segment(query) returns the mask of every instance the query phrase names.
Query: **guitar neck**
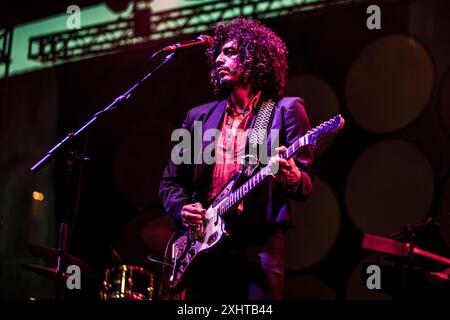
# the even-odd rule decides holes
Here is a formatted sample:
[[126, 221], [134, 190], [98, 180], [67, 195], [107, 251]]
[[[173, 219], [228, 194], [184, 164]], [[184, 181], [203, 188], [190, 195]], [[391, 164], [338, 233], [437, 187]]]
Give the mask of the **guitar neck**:
[[[229, 212], [231, 208], [232, 208], [242, 200], [249, 193], [264, 181], [267, 177], [271, 175], [270, 168], [266, 165], [255, 174], [247, 181], [234, 191], [230, 193], [227, 199], [218, 209], [220, 215], [224, 215]], [[308, 135], [305, 135], [297, 140], [283, 153], [278, 156], [283, 159], [289, 159], [297, 153], [302, 146], [308, 145]]]

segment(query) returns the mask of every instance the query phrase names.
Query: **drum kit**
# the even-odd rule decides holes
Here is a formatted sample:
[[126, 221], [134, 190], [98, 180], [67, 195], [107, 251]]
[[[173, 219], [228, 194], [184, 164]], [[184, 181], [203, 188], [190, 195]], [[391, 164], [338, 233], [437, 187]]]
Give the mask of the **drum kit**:
[[[115, 248], [110, 247], [110, 260], [106, 268], [94, 269], [90, 264], [71, 253], [65, 257], [65, 266], [74, 265], [80, 267], [81, 277], [81, 285], [83, 292], [67, 292], [69, 298], [73, 295], [80, 294], [82, 299], [98, 299], [107, 301], [116, 300], [138, 300], [142, 301], [157, 300], [182, 300], [180, 293], [175, 294], [168, 290], [166, 273], [171, 270], [166, 258], [168, 243], [175, 229], [172, 223], [170, 216], [162, 214], [158, 211], [152, 211], [139, 216], [127, 224], [117, 238]], [[57, 265], [58, 249], [28, 242], [26, 249], [33, 256], [41, 259], [45, 265], [31, 264], [23, 264], [22, 267], [42, 277], [53, 281], [56, 287], [61, 282], [64, 289], [69, 274], [62, 273], [59, 283], [57, 277]], [[133, 251], [129, 248], [141, 248]], [[116, 249], [124, 255], [119, 255]]]
[[[123, 264], [118, 264], [105, 270], [99, 298], [106, 301], [115, 300], [135, 300], [146, 301], [155, 299], [155, 278], [153, 273], [139, 266]], [[55, 265], [57, 254], [57, 249], [35, 244], [28, 244], [28, 250], [32, 255], [40, 258], [50, 265]], [[24, 264], [23, 267], [27, 270], [31, 271], [40, 276], [54, 281], [58, 275], [55, 267], [32, 264]], [[72, 255], [67, 255], [67, 265], [75, 265], [79, 266], [84, 279], [95, 279], [96, 275], [94, 270], [89, 264], [78, 258]], [[68, 278], [63, 272], [62, 277], [64, 281]]]
[[102, 300], [153, 300], [154, 296], [154, 278], [153, 274], [139, 266], [119, 265], [115, 267], [107, 269], [105, 273], [105, 277], [103, 283], [103, 287], [100, 295]]

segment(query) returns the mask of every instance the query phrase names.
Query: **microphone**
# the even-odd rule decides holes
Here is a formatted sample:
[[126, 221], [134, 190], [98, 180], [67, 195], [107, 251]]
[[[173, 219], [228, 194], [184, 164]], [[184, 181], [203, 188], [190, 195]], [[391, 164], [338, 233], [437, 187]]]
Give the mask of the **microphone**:
[[192, 47], [200, 45], [203, 45], [204, 47], [208, 47], [211, 45], [212, 41], [212, 37], [207, 35], [199, 35], [195, 40], [183, 41], [180, 42], [173, 45], [167, 46], [160, 51], [169, 52], [173, 52], [179, 49], [183, 49]]

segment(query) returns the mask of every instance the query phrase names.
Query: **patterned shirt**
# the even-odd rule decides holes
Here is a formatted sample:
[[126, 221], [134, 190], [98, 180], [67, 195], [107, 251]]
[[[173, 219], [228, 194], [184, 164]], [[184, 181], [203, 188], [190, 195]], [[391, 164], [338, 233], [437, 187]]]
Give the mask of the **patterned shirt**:
[[[232, 176], [241, 169], [241, 157], [245, 155], [245, 150], [247, 134], [255, 108], [262, 92], [258, 92], [252, 99], [244, 109], [244, 113], [238, 113], [231, 107], [230, 98], [228, 101], [223, 121], [221, 125], [221, 130], [215, 148], [215, 162], [212, 173], [212, 182], [208, 196], [208, 201], [215, 197]], [[237, 211], [241, 211], [243, 207], [241, 202]]]

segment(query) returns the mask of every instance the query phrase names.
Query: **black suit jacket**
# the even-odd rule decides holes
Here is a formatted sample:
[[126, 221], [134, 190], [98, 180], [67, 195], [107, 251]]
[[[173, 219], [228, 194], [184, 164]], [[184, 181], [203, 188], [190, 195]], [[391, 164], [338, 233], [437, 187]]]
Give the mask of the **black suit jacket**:
[[[303, 200], [309, 196], [313, 189], [311, 178], [312, 152], [311, 147], [305, 147], [293, 158], [302, 173], [302, 178], [298, 187], [295, 192], [288, 192], [282, 182], [278, 182], [271, 178], [267, 179], [247, 196], [244, 202], [244, 212], [232, 222], [237, 228], [252, 229], [256, 227], [291, 227], [291, 213], [289, 203], [289, 199]], [[183, 205], [199, 201], [206, 207], [206, 197], [209, 190], [213, 166], [200, 162], [202, 152], [212, 141], [203, 141], [196, 155], [193, 145], [182, 150], [174, 151], [181, 155], [186, 152], [191, 153], [191, 164], [175, 164], [170, 160], [161, 178], [159, 193], [164, 208], [172, 217], [178, 227], [182, 229], [180, 214]], [[280, 100], [275, 107], [271, 129], [279, 129], [279, 144], [288, 147], [297, 139], [305, 134], [311, 127], [301, 98], [293, 97], [287, 97]], [[223, 119], [227, 102], [223, 100], [209, 103], [194, 108], [189, 111], [181, 127], [192, 133], [190, 137], [194, 137], [194, 126], [196, 121], [200, 120], [203, 133], [209, 129], [218, 129]], [[271, 150], [272, 142], [269, 135], [267, 142], [267, 150]], [[197, 132], [200, 126], [197, 122]]]

